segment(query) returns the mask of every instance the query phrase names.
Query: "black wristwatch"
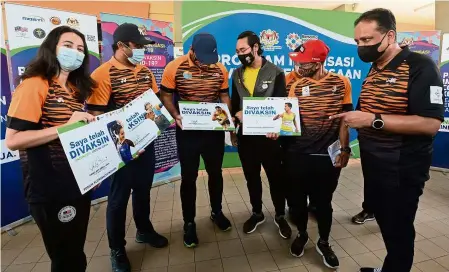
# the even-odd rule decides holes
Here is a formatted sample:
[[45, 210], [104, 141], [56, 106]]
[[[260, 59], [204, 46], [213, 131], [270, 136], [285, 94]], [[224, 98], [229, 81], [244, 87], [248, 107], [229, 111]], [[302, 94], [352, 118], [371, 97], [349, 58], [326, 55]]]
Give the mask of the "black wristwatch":
[[351, 154], [351, 150], [352, 151], [350, 147], [343, 147], [339, 149], [341, 150], [339, 151], [344, 152], [350, 154]]
[[372, 123], [372, 128], [377, 129], [375, 130], [379, 130], [383, 129], [384, 125], [384, 122], [381, 116], [381, 114], [376, 113], [375, 116], [375, 118]]

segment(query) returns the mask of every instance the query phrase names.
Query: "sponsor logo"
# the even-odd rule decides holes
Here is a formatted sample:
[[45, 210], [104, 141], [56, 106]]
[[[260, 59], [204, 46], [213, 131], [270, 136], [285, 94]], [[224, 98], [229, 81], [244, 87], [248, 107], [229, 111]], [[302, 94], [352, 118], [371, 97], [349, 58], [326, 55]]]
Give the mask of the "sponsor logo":
[[66, 223], [71, 221], [75, 218], [76, 214], [76, 209], [72, 206], [66, 206], [61, 209], [58, 214], [58, 218], [61, 222]]
[[60, 25], [61, 23], [61, 19], [58, 17], [54, 16], [50, 18], [50, 22], [54, 25]]
[[29, 38], [28, 35], [28, 29], [27, 27], [17, 26], [15, 27], [14, 28], [14, 32], [15, 30], [16, 37], [25, 38]]
[[144, 25], [140, 25], [139, 27], [138, 25], [138, 29], [140, 33], [140, 34], [144, 36], [147, 35], [147, 29]]
[[301, 37], [301, 39], [303, 43], [309, 40], [317, 40], [318, 38], [318, 36], [316, 35], [310, 35], [302, 34]]
[[260, 33], [260, 40], [264, 50], [269, 51], [273, 51], [279, 49], [283, 48], [282, 47], [277, 45], [279, 42], [279, 34], [274, 30], [268, 29], [261, 32]]
[[96, 37], [93, 35], [86, 35], [86, 38], [88, 42], [96, 42]]
[[445, 117], [444, 120], [440, 126], [440, 130], [438, 131], [443, 132], [449, 132], [449, 118]]
[[76, 18], [72, 17], [69, 17], [66, 22], [68, 26], [72, 27], [73, 28], [78, 28], [79, 26], [79, 22]]
[[40, 28], [36, 28], [33, 32], [34, 36], [39, 39], [43, 39], [46, 35], [45, 31], [44, 30]]
[[286, 40], [286, 44], [289, 49], [293, 51], [294, 50], [303, 43], [301, 38], [300, 38], [299, 34], [295, 33], [290, 33], [289, 35], [288, 33]]
[[14, 28], [15, 32], [21, 32], [25, 33], [28, 32], [28, 28], [27, 27], [17, 26]]
[[23, 16], [22, 19], [23, 21], [36, 22], [45, 22], [45, 19], [43, 17], [39, 16], [36, 16], [33, 15], [29, 16]]

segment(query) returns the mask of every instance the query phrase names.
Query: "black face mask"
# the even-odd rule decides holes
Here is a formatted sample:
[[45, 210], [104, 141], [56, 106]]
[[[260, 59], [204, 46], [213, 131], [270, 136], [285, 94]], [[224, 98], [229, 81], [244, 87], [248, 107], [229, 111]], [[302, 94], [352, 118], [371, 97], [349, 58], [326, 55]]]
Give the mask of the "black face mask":
[[243, 66], [245, 67], [249, 66], [254, 62], [255, 58], [255, 57], [252, 52], [248, 52], [250, 53], [239, 55], [238, 56], [238, 57]]
[[308, 69], [299, 68], [296, 70], [299, 75], [303, 77], [313, 77], [317, 72], [319, 70], [315, 68], [317, 67], [313, 67]]
[[381, 46], [382, 42], [388, 33], [382, 38], [382, 40], [378, 43], [373, 45], [365, 46], [358, 46], [358, 53], [359, 57], [363, 62], [367, 62], [368, 63], [377, 61], [384, 53], [388, 47], [389, 45], [381, 52], [378, 51], [379, 47]]

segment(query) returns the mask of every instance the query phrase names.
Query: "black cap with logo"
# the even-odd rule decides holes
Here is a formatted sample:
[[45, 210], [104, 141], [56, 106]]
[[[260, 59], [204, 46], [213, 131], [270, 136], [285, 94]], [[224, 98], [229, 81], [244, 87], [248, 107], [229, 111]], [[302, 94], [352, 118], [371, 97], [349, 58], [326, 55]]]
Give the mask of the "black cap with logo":
[[138, 45], [143, 45], [154, 44], [155, 42], [144, 37], [139, 30], [137, 25], [129, 23], [125, 23], [121, 25], [114, 31], [113, 35], [114, 43], [121, 42], [132, 42]]

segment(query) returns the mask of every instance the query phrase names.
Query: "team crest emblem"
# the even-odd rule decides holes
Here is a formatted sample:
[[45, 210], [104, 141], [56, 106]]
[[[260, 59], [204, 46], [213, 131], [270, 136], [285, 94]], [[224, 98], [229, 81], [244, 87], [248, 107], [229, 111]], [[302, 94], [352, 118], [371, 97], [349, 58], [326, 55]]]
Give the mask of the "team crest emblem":
[[79, 22], [76, 18], [72, 17], [69, 17], [66, 22], [67, 22], [67, 25], [73, 28], [78, 28], [79, 26]]
[[66, 206], [61, 209], [58, 214], [58, 218], [61, 222], [66, 223], [71, 221], [74, 219], [76, 215], [76, 211], [75, 207], [71, 206]]
[[186, 70], [183, 74], [183, 77], [186, 79], [192, 79], [192, 73], [187, 71]]
[[260, 33], [260, 40], [264, 50], [269, 51], [273, 51], [277, 49], [281, 49], [283, 47], [277, 45], [279, 42], [279, 33], [274, 30], [268, 29], [261, 32]]

